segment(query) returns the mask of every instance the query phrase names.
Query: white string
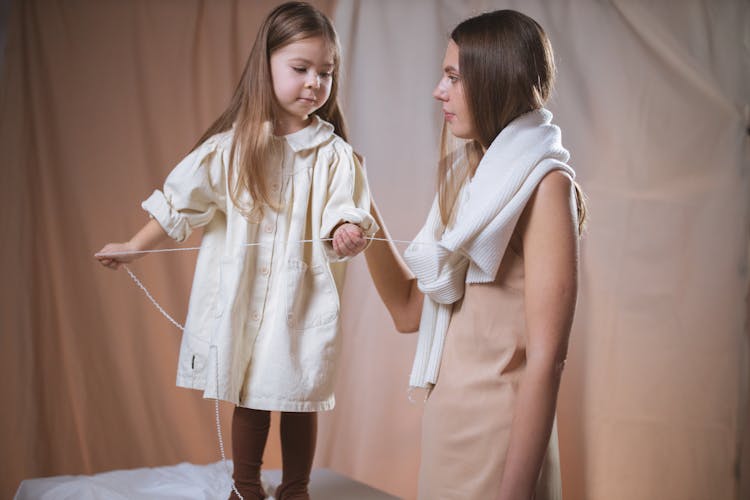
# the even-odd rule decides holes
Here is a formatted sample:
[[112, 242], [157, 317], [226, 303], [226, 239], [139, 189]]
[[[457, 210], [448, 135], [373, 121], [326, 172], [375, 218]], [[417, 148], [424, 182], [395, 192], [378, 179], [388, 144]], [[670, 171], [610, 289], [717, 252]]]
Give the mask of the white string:
[[[128, 255], [136, 255], [154, 253], [161, 253], [185, 251], [193, 251], [200, 250], [201, 247], [175, 247], [171, 248], [146, 250], [115, 252], [110, 252], [94, 255], [105, 257], [109, 256]], [[366, 237], [364, 239], [375, 241], [380, 241], [404, 244], [424, 244], [437, 245], [437, 242], [416, 242], [408, 240], [398, 240], [386, 238]], [[334, 238], [324, 238], [322, 239], [310, 239], [290, 241], [289, 244], [300, 243], [312, 243], [317, 242], [332, 241]], [[267, 245], [271, 245], [271, 242], [265, 243], [255, 242], [253, 243], [246, 243], [238, 245], [241, 247], [249, 247]]]
[[219, 368], [218, 349], [214, 348], [214, 352], [216, 353], [216, 399], [214, 400], [215, 404], [215, 420], [222, 462], [228, 475], [229, 475], [232, 489], [239, 499], [240, 500], [244, 500], [244, 498], [237, 489], [226, 459], [224, 445], [222, 435], [219, 408]]
[[[218, 350], [216, 350], [216, 392], [217, 396], [214, 400], [215, 404], [215, 421], [219, 445], [222, 462], [230, 478], [231, 488], [240, 500], [244, 500], [244, 498], [237, 489], [232, 476], [232, 473], [227, 462], [221, 427], [219, 408], [219, 385]], [[145, 293], [147, 297], [158, 310], [174, 325], [180, 330], [184, 332], [184, 326], [172, 318], [153, 297], [148, 290], [126, 264], [123, 267], [138, 287]]]
[[184, 331], [184, 326], [179, 323], [170, 316], [153, 297], [142, 283], [130, 269], [127, 265], [122, 266], [127, 272], [133, 280], [137, 286], [143, 290], [147, 297], [158, 310], [175, 326], [182, 331]]

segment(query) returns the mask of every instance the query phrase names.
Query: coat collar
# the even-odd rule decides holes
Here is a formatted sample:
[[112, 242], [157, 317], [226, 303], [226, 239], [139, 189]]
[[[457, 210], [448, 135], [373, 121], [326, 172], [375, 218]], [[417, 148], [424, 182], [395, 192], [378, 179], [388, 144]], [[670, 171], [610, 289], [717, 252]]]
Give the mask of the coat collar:
[[312, 119], [310, 124], [304, 128], [293, 133], [283, 136], [291, 148], [295, 153], [306, 150], [315, 148], [327, 141], [334, 135], [334, 126], [323, 120], [316, 115], [312, 115]]

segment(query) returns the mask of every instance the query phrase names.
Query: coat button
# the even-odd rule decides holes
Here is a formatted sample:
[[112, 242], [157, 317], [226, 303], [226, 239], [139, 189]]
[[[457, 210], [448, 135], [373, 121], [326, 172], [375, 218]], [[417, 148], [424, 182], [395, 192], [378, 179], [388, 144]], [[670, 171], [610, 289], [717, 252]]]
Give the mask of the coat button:
[[264, 226], [264, 231], [267, 233], [272, 233], [274, 229], [274, 228], [272, 225], [268, 224]]
[[253, 311], [251, 315], [252, 320], [257, 321], [260, 319], [260, 316], [258, 312], [257, 311]]
[[269, 268], [265, 266], [263, 267], [262, 267], [260, 271], [263, 276], [267, 276], [269, 273]]

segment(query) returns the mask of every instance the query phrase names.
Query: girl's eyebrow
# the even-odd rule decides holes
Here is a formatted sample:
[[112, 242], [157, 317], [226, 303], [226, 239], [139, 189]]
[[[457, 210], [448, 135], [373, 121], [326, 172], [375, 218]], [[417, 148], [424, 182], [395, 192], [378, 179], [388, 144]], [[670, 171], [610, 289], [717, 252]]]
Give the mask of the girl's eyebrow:
[[451, 72], [459, 74], [459, 70], [451, 65], [448, 65], [444, 67], [444, 71], [447, 73], [449, 73]]
[[[295, 57], [290, 60], [290, 62], [296, 62], [304, 64], [310, 66], [315, 66], [315, 63], [307, 59], [299, 57]], [[331, 68], [335, 65], [331, 62], [327, 63], [325, 63], [321, 65], [321, 67], [326, 68]]]

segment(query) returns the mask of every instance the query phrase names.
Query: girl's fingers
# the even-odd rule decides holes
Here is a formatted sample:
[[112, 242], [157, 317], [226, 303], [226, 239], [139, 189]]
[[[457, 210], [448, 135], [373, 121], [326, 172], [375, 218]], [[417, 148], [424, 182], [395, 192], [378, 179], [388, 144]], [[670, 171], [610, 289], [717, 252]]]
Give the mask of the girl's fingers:
[[342, 241], [348, 250], [352, 250], [352, 245], [353, 243], [350, 235], [348, 231], [344, 230], [342, 231], [341, 232], [341, 237]]
[[332, 242], [333, 248], [337, 255], [343, 257], [356, 255], [364, 249], [366, 245], [366, 240], [363, 231], [358, 226], [348, 223], [339, 228], [334, 234]]
[[346, 236], [345, 231], [338, 231], [334, 236], [333, 242], [334, 252], [341, 257], [345, 257], [350, 255], [349, 245], [346, 240]]
[[345, 234], [348, 249], [355, 251], [360, 248], [364, 240], [362, 232], [358, 227], [353, 227], [350, 231], [346, 231]]
[[341, 236], [343, 243], [343, 245], [346, 249], [347, 256], [354, 256], [363, 250], [366, 245], [366, 241], [361, 231], [357, 228], [356, 230], [343, 232]]
[[335, 235], [332, 243], [333, 245], [334, 250], [337, 255], [341, 255], [342, 253], [339, 242], [340, 238], [339, 239], [338, 234], [336, 235]]

